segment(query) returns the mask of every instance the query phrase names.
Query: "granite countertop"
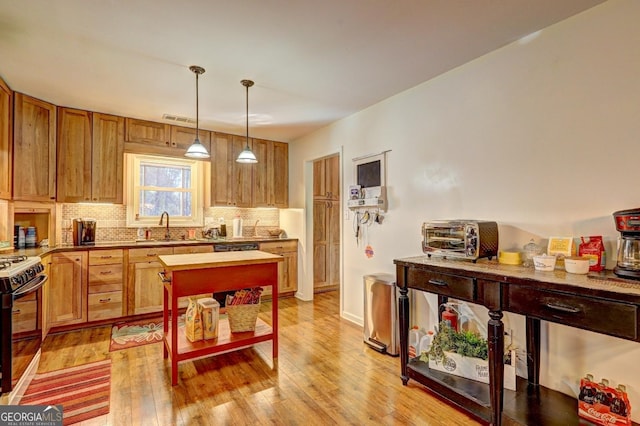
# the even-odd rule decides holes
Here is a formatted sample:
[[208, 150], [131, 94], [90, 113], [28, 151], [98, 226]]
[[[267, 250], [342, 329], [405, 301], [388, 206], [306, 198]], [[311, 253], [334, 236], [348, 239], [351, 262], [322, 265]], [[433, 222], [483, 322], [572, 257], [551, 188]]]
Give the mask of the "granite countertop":
[[571, 274], [562, 269], [556, 269], [548, 272], [538, 271], [531, 267], [501, 264], [496, 260], [480, 259], [475, 263], [467, 260], [451, 259], [445, 259], [441, 257], [423, 255], [407, 258], [395, 259], [394, 262], [402, 264], [429, 265], [469, 272], [489, 274], [502, 281], [508, 282], [510, 278], [535, 281], [578, 287], [600, 291], [605, 291], [640, 296], [640, 280], [624, 279], [616, 276], [609, 269], [602, 272], [590, 272], [586, 274]]
[[51, 253], [60, 252], [82, 250], [109, 249], [115, 249], [120, 248], [125, 249], [138, 248], [182, 246], [187, 245], [204, 245], [222, 243], [241, 243], [254, 242], [259, 243], [263, 242], [284, 241], [297, 241], [297, 238], [262, 237], [245, 237], [241, 238], [231, 238], [180, 240], [144, 240], [112, 241], [98, 242], [94, 245], [76, 246], [69, 244], [63, 244], [54, 246], [8, 250], [2, 253], [9, 255], [43, 256]]

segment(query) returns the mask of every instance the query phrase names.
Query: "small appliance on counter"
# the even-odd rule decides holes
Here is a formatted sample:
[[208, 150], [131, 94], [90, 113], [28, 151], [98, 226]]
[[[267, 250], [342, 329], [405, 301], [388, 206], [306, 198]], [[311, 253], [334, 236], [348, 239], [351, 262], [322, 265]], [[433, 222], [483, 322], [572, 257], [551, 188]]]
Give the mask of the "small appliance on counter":
[[487, 257], [491, 260], [498, 252], [498, 226], [496, 222], [471, 220], [435, 220], [422, 223], [422, 234], [423, 238], [422, 245], [423, 252], [430, 257], [434, 255], [451, 258], [465, 259], [475, 261], [480, 258]]
[[621, 233], [618, 243], [617, 258], [617, 263], [614, 269], [614, 273], [619, 276], [625, 278], [640, 279], [640, 208], [618, 211], [613, 213], [615, 223], [617, 231]]
[[79, 218], [77, 219], [73, 219], [72, 231], [73, 239], [73, 243], [75, 246], [90, 245], [95, 245], [96, 227], [96, 219], [83, 219]]

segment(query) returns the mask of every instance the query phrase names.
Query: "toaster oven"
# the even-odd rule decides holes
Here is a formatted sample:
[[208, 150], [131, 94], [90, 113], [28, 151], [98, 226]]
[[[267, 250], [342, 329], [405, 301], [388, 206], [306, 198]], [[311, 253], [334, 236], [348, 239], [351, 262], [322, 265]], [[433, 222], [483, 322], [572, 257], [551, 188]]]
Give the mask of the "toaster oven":
[[498, 227], [496, 222], [471, 220], [435, 220], [422, 223], [422, 234], [423, 238], [422, 245], [423, 252], [430, 256], [435, 255], [450, 258], [466, 259], [475, 261], [480, 258], [497, 256], [498, 248]]

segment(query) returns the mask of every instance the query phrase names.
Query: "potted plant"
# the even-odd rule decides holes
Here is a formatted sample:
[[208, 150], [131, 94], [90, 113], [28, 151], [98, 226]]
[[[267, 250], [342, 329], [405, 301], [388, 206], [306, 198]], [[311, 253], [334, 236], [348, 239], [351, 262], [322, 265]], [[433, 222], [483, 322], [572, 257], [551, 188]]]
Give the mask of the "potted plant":
[[[488, 341], [476, 332], [470, 331], [457, 331], [445, 322], [441, 322], [438, 330], [433, 339], [428, 351], [423, 351], [420, 355], [419, 360], [428, 363], [430, 369], [436, 370], [487, 383], [489, 379], [488, 354]], [[505, 350], [504, 383], [505, 388], [515, 390], [515, 350]]]
[[424, 362], [431, 360], [435, 361], [436, 363], [445, 362], [447, 357], [446, 352], [456, 353], [464, 357], [478, 358], [486, 361], [488, 358], [488, 345], [487, 340], [482, 337], [477, 333], [472, 331], [456, 331], [444, 321], [440, 323], [438, 333], [434, 336], [429, 351], [421, 353], [420, 360]]

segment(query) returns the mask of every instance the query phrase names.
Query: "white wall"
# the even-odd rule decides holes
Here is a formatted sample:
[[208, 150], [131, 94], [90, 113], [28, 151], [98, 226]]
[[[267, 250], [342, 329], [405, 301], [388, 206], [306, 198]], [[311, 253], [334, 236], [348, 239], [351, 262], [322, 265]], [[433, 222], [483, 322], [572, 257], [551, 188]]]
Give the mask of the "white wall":
[[[343, 221], [343, 249], [342, 316], [362, 324], [363, 310], [362, 275], [374, 272], [395, 272], [393, 259], [420, 254], [420, 226], [425, 219], [464, 218], [495, 220], [500, 224], [501, 249], [523, 246], [532, 236], [543, 242], [551, 235], [603, 235], [607, 243], [609, 269], [615, 265], [615, 241], [617, 236], [611, 212], [640, 206], [640, 49], [640, 0], [612, 0], [518, 42], [509, 45], [360, 112], [290, 144], [290, 207], [310, 207], [308, 161], [342, 150], [343, 194], [352, 182], [352, 158], [389, 149], [387, 172], [390, 209], [382, 226], [371, 227], [370, 242], [376, 253], [370, 260], [352, 236], [351, 221]], [[574, 395], [579, 378], [588, 372], [628, 386], [632, 405], [640, 405], [640, 344], [554, 325], [543, 326], [542, 384]], [[634, 421], [640, 421], [640, 410], [635, 410]], [[515, 330], [522, 336], [525, 329]]]

